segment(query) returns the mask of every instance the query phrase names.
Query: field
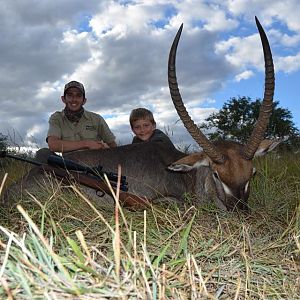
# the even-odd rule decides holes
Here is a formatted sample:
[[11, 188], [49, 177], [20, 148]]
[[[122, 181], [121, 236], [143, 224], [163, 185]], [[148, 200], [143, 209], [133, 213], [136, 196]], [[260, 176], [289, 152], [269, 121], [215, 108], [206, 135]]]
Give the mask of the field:
[[[300, 299], [300, 154], [292, 154], [279, 155], [271, 154], [265, 158], [256, 160], [257, 176], [252, 180], [250, 202], [251, 212], [247, 214], [240, 212], [222, 212], [211, 206], [195, 207], [188, 195], [184, 205], [168, 202], [154, 205], [145, 211], [133, 211], [95, 201], [89, 200], [75, 185], [68, 189], [50, 178], [38, 196], [27, 195], [19, 199], [15, 199], [17, 203], [9, 208], [1, 206], [0, 249], [0, 299], [7, 299], [275, 299]], [[20, 175], [22, 163], [16, 162], [5, 166], [0, 173], [3, 184], [6, 171], [8, 174], [3, 190], [10, 181]]]

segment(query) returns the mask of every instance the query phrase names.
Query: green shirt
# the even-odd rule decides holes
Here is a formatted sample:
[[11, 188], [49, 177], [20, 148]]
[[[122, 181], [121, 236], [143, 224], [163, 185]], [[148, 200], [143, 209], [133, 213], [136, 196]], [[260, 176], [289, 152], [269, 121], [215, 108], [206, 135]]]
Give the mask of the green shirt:
[[62, 140], [70, 141], [93, 140], [98, 141], [103, 141], [108, 144], [115, 141], [115, 137], [109, 128], [103, 117], [95, 113], [84, 110], [84, 113], [78, 123], [73, 123], [67, 119], [63, 111], [60, 112], [58, 111], [54, 113], [50, 116], [49, 123], [49, 129], [47, 134], [47, 138], [50, 136], [55, 136]]

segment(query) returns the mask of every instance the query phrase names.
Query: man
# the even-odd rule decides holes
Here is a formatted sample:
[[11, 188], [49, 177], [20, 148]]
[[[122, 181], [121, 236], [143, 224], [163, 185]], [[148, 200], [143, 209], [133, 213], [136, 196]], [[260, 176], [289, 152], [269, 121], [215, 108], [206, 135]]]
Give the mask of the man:
[[49, 120], [49, 128], [46, 141], [47, 141], [50, 151], [63, 153], [71, 151], [86, 149], [100, 149], [112, 147], [116, 147], [115, 137], [109, 128], [103, 117], [95, 113], [85, 110], [83, 107], [87, 100], [85, 96], [85, 90], [82, 83], [75, 81], [71, 81], [64, 86], [64, 93], [61, 99], [65, 106], [64, 110], [60, 112], [58, 111], [52, 114]]

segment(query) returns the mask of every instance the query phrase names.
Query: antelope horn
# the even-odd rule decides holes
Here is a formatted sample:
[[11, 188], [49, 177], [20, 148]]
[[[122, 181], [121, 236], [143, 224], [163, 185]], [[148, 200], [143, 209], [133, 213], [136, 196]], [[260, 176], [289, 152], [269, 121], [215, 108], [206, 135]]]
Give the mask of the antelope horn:
[[260, 36], [264, 54], [265, 68], [265, 83], [264, 98], [260, 110], [258, 119], [249, 139], [247, 143], [242, 150], [242, 154], [246, 159], [250, 160], [253, 158], [256, 151], [261, 141], [262, 141], [269, 122], [269, 118], [272, 112], [273, 106], [273, 98], [275, 86], [274, 66], [270, 46], [266, 35], [263, 28], [257, 18], [255, 16], [256, 23]]
[[183, 102], [179, 90], [176, 75], [176, 67], [175, 65], [177, 48], [180, 37], [182, 31], [183, 25], [182, 23], [175, 37], [169, 54], [168, 69], [168, 80], [171, 97], [178, 114], [184, 125], [190, 134], [193, 138], [208, 156], [216, 163], [221, 164], [225, 162], [225, 157], [218, 150], [207, 138], [196, 125], [193, 121], [189, 115]]

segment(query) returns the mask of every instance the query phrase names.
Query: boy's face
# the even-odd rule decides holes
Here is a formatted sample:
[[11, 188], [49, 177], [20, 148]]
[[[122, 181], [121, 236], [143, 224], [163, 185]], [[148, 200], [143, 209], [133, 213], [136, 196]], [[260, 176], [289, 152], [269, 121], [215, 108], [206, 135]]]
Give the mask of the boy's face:
[[133, 122], [132, 126], [132, 130], [137, 137], [143, 141], [147, 141], [152, 136], [153, 132], [156, 128], [156, 125], [154, 124], [149, 120], [145, 119], [141, 119], [134, 122]]
[[83, 105], [85, 104], [86, 100], [83, 95], [82, 93], [79, 89], [75, 87], [70, 87], [66, 92], [65, 96], [60, 97], [65, 104], [68, 109], [75, 112], [80, 110]]

